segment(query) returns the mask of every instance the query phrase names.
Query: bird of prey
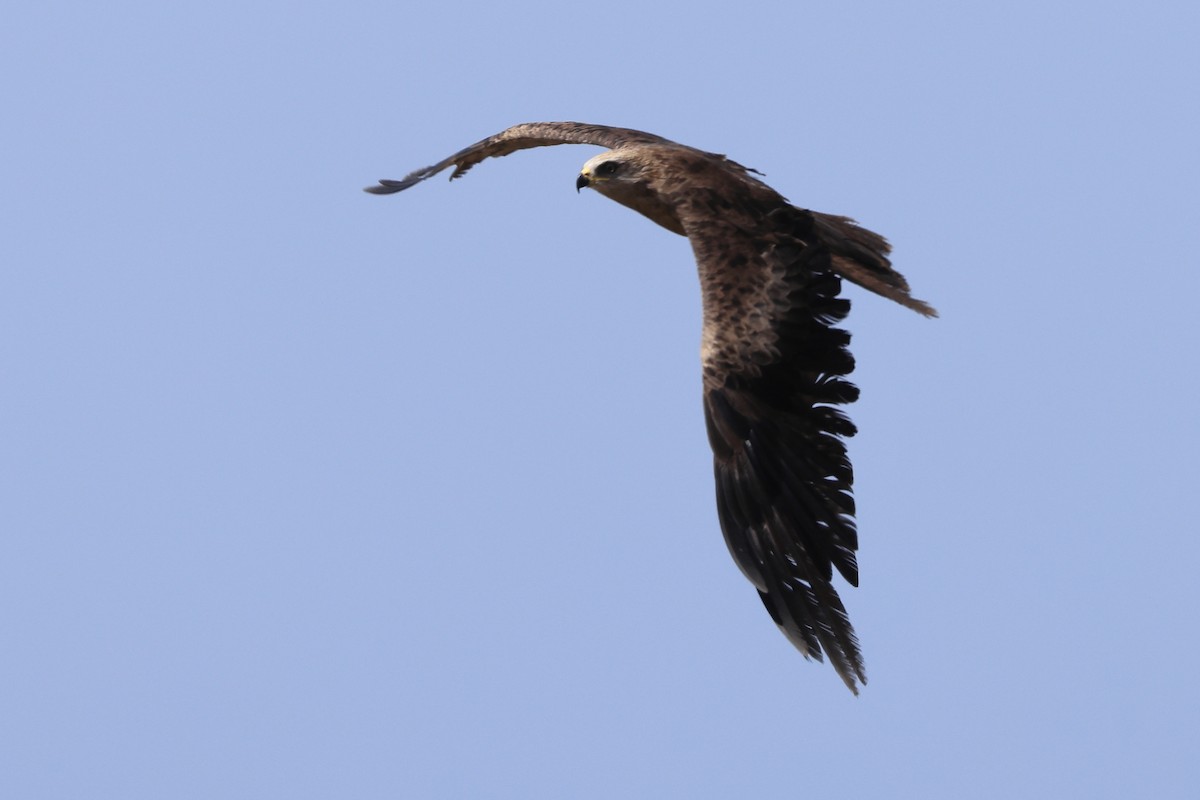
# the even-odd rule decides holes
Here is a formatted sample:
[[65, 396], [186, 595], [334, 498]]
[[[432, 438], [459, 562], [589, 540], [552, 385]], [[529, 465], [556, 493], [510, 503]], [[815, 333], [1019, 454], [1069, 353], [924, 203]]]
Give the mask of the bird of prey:
[[705, 420], [714, 458], [718, 517], [728, 548], [744, 575], [753, 583], [773, 621], [805, 657], [821, 660], [824, 653], [852, 693], [867, 680], [858, 640], [832, 579], [834, 568], [850, 586], [859, 584], [852, 468], [844, 444], [857, 430], [839, 407], [857, 399], [858, 389], [846, 379], [855, 364], [848, 350], [849, 334], [837, 326], [849, 312], [849, 300], [839, 297], [842, 277], [926, 316], [937, 316], [933, 308], [911, 296], [905, 278], [891, 267], [887, 240], [848, 219], [795, 207], [755, 176], [760, 174], [727, 158], [636, 130], [572, 122], [518, 124], [399, 180], [383, 180], [365, 190], [379, 195], [402, 191], [453, 166], [452, 181], [485, 159], [540, 146], [583, 143], [608, 149], [584, 163], [576, 182], [634, 210], [690, 241], [699, 270], [703, 308], [701, 355]]

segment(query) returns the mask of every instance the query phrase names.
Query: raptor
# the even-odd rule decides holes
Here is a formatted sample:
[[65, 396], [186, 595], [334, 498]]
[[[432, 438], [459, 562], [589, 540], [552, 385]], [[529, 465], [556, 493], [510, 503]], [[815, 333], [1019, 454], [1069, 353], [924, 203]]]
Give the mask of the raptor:
[[852, 468], [844, 441], [857, 431], [840, 407], [857, 399], [858, 389], [846, 379], [854, 367], [849, 334], [838, 326], [849, 312], [850, 301], [840, 296], [843, 278], [928, 317], [937, 316], [932, 306], [912, 297], [906, 279], [890, 265], [888, 241], [849, 219], [796, 207], [758, 178], [760, 174], [727, 158], [636, 130], [572, 122], [541, 122], [516, 125], [398, 180], [383, 180], [365, 190], [379, 195], [400, 192], [453, 166], [452, 180], [485, 159], [540, 146], [587, 143], [608, 149], [584, 163], [575, 188], [591, 188], [690, 241], [699, 270], [703, 308], [701, 352], [705, 420], [714, 458], [718, 518], [730, 553], [782, 632], [807, 657], [822, 660], [824, 654], [853, 693], [867, 680], [859, 643], [834, 582], [834, 570], [853, 587], [859, 580]]

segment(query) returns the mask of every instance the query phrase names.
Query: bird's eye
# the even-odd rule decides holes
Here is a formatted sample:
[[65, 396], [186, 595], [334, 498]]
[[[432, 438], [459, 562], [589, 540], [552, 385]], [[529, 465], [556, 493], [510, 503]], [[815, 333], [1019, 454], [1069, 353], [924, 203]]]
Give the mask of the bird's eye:
[[602, 163], [598, 166], [596, 171], [598, 176], [612, 176], [617, 171], [619, 164], [614, 161], [607, 161]]

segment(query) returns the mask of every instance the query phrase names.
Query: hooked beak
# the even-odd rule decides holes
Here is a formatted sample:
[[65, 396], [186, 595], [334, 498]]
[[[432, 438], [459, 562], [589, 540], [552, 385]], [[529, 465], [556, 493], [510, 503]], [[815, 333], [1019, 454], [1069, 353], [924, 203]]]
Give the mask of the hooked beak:
[[577, 193], [582, 189], [590, 185], [591, 181], [588, 173], [584, 172], [578, 176], [575, 185], [576, 185]]

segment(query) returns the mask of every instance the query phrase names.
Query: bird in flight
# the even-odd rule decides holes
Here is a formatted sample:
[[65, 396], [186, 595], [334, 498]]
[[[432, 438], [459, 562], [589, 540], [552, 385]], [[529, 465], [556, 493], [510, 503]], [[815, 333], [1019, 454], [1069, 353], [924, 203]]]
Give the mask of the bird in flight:
[[857, 429], [839, 407], [857, 399], [858, 389], [846, 379], [853, 369], [848, 333], [837, 326], [849, 312], [849, 300], [839, 297], [842, 277], [928, 317], [937, 316], [933, 307], [911, 296], [906, 279], [891, 266], [887, 240], [848, 219], [795, 207], [747, 168], [729, 159], [636, 130], [572, 122], [541, 122], [516, 125], [398, 180], [383, 180], [365, 190], [378, 195], [400, 192], [453, 166], [452, 181], [483, 160], [542, 145], [589, 144], [608, 149], [584, 163], [575, 188], [591, 188], [690, 241], [698, 267], [703, 307], [701, 350], [705, 420], [714, 458], [718, 517], [728, 549], [781, 631], [806, 658], [828, 659], [853, 693], [867, 680], [860, 646], [833, 579], [834, 568], [852, 587], [859, 584], [852, 469], [844, 443]]

